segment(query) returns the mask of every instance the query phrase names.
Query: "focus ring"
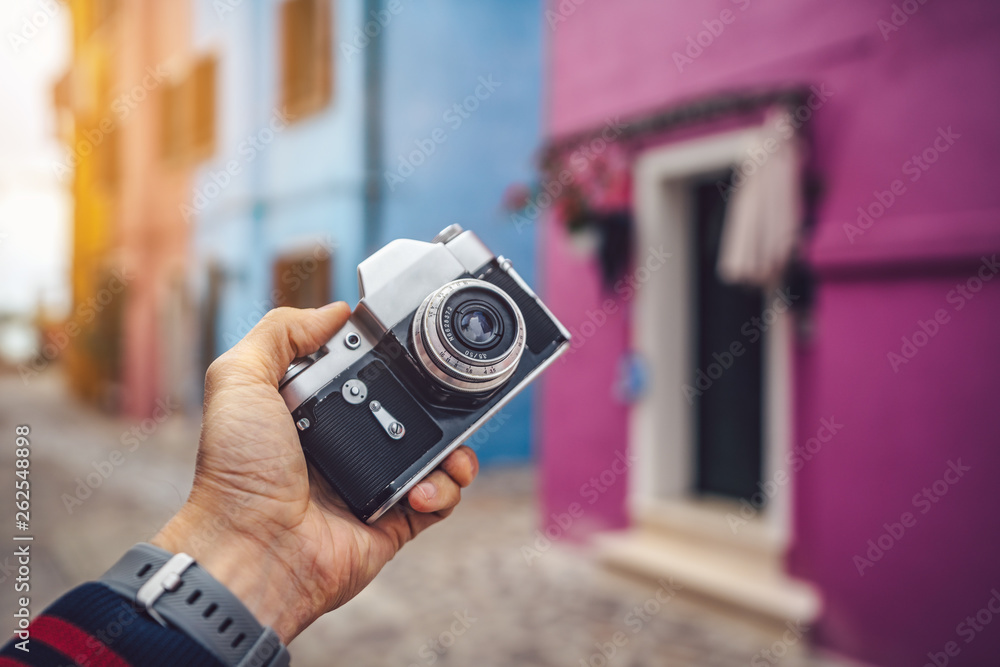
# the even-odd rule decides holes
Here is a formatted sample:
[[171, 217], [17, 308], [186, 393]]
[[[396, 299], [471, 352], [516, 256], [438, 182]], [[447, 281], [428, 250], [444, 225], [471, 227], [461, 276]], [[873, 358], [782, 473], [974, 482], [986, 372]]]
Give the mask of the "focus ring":
[[[492, 390], [507, 381], [513, 373], [524, 350], [526, 337], [524, 319], [518, 307], [508, 295], [492, 284], [472, 278], [450, 282], [428, 296], [417, 310], [412, 325], [412, 334], [416, 353], [421, 365], [440, 383], [451, 389], [465, 392], [478, 393]], [[452, 295], [461, 290], [471, 288], [484, 290], [496, 295], [503, 302], [514, 317], [515, 335], [512, 344], [497, 357], [487, 360], [474, 359], [460, 353], [449, 341], [443, 330], [441, 314], [443, 306]]]

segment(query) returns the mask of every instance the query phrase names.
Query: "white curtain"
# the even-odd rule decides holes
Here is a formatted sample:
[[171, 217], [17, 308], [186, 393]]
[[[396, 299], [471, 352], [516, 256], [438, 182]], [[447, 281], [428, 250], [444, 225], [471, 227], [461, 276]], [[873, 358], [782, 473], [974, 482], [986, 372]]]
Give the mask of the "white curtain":
[[790, 260], [797, 241], [802, 213], [800, 173], [800, 145], [794, 130], [796, 124], [785, 108], [770, 110], [746, 151], [747, 159], [737, 165], [726, 214], [716, 272], [724, 282], [770, 287], [776, 284]]

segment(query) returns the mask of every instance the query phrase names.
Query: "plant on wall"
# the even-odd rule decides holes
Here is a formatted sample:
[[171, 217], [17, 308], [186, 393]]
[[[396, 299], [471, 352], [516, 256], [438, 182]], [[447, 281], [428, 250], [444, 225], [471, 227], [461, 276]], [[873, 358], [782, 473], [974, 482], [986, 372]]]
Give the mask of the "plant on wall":
[[[564, 225], [574, 246], [582, 249], [598, 261], [605, 286], [610, 288], [628, 269], [633, 234], [631, 192], [631, 171], [634, 154], [645, 145], [665, 140], [671, 132], [680, 128], [703, 126], [707, 123], [744, 118], [758, 123], [768, 109], [802, 109], [816, 88], [793, 87], [772, 90], [731, 92], [680, 104], [623, 122], [616, 118], [602, 126], [552, 140], [543, 153], [538, 181], [531, 185], [513, 185], [505, 192], [504, 205], [518, 229], [534, 222], [546, 211], [558, 223]], [[812, 202], [807, 202], [805, 217], [809, 219]]]
[[518, 184], [509, 187], [504, 196], [504, 208], [510, 212], [513, 220], [518, 227], [536, 220], [544, 212], [550, 212], [553, 219], [565, 227], [574, 246], [595, 259], [598, 263], [604, 285], [609, 288], [627, 271], [632, 243], [631, 180], [631, 157], [623, 145], [599, 138], [574, 148], [548, 151], [542, 161], [539, 180], [530, 185]]

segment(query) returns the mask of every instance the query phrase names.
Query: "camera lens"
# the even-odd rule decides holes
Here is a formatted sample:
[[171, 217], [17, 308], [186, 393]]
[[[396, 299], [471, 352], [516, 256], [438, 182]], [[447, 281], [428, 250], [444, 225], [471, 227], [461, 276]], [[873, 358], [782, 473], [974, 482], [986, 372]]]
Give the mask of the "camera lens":
[[506, 382], [514, 372], [524, 348], [525, 330], [523, 317], [519, 309], [506, 293], [490, 283], [474, 279], [461, 279], [447, 284], [427, 297], [418, 309], [412, 327], [415, 351], [424, 369], [442, 384], [453, 390], [474, 393], [490, 391]]
[[458, 332], [467, 345], [484, 346], [495, 340], [495, 320], [484, 310], [472, 309], [466, 311], [461, 317]]
[[[452, 341], [462, 354], [465, 350], [483, 351], [492, 349], [505, 342], [509, 342], [509, 336], [504, 336], [514, 324], [514, 318], [510, 314], [505, 318], [503, 314], [505, 307], [501, 299], [490, 293], [480, 293], [474, 289], [466, 289], [458, 292], [446, 302], [442, 328], [444, 335], [448, 335], [449, 324], [453, 325], [457, 340]], [[476, 354], [477, 359], [482, 357]]]

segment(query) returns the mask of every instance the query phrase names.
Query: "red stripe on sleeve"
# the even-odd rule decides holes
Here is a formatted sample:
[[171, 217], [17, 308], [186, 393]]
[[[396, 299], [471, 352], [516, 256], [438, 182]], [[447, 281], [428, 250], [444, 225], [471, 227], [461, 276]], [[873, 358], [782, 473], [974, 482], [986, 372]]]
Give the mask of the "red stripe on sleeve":
[[74, 661], [85, 664], [89, 667], [131, 667], [130, 664], [101, 641], [74, 625], [55, 617], [42, 615], [30, 625], [31, 638], [45, 643]]
[[0, 657], [0, 667], [25, 667], [26, 663], [6, 657]]

